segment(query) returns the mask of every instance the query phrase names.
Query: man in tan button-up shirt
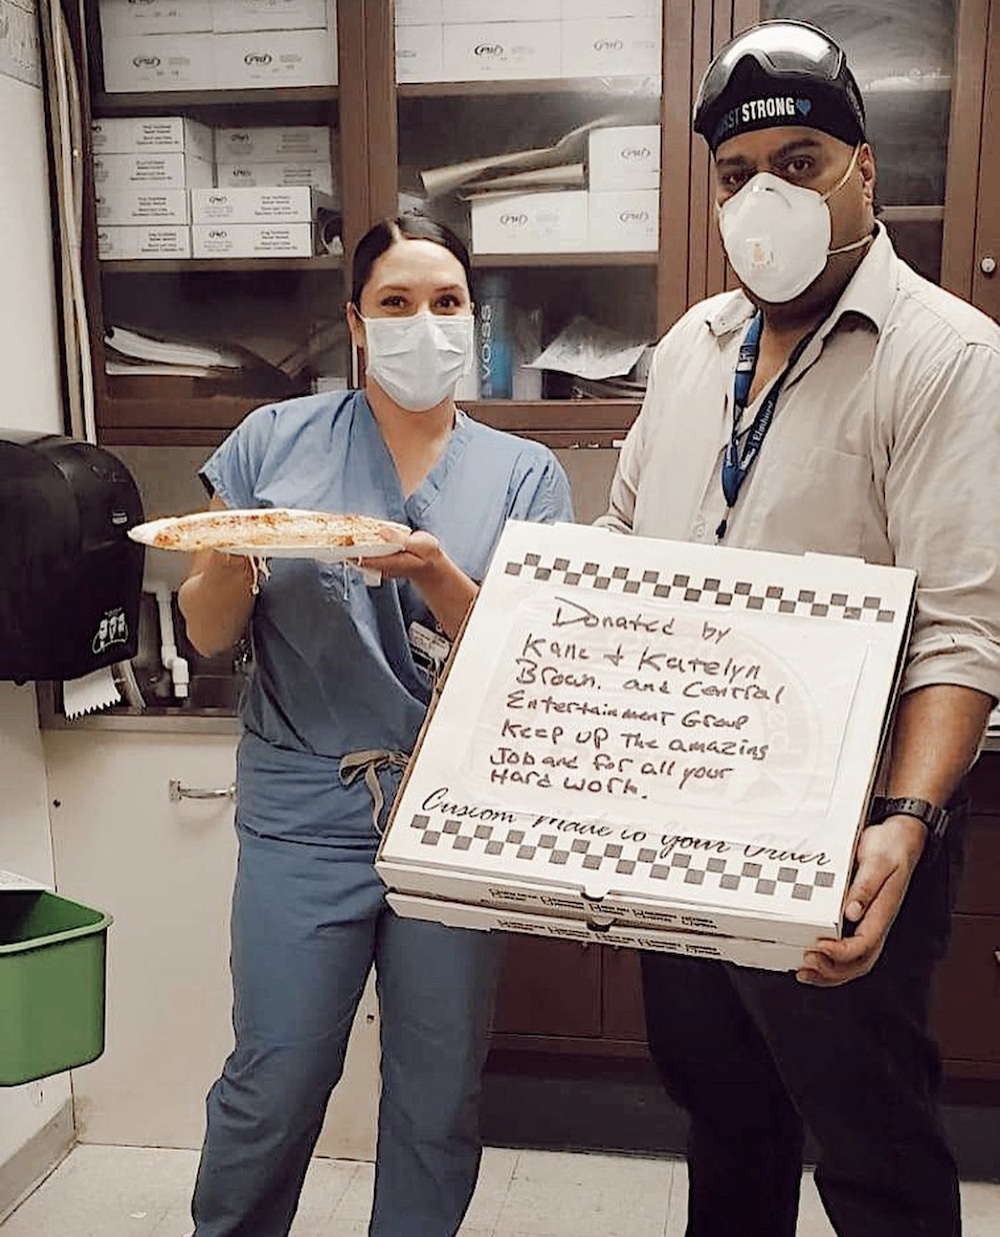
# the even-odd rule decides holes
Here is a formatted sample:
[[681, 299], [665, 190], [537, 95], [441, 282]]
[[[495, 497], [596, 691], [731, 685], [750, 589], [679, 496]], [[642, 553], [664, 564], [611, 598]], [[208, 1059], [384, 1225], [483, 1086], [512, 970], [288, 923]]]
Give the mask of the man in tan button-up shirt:
[[[668, 1089], [691, 1113], [689, 1237], [794, 1237], [804, 1120], [821, 1146], [817, 1183], [840, 1237], [958, 1237], [957, 1175], [935, 1109], [936, 1053], [925, 1031], [931, 967], [944, 948], [963, 812], [957, 796], [1000, 688], [1000, 329], [978, 311], [919, 277], [898, 258], [874, 215], [875, 162], [864, 136], [864, 105], [840, 51], [822, 32], [793, 23], [768, 23], [741, 36], [720, 53], [703, 80], [694, 125], [712, 147], [722, 240], [743, 288], [694, 306], [656, 348], [643, 408], [624, 445], [603, 524], [623, 532], [793, 553], [824, 552], [917, 570], [918, 606], [894, 734], [883, 777], [881, 822], [864, 830], [846, 906], [846, 936], [807, 951], [797, 977], [652, 954], [643, 959], [649, 1042]], [[950, 802], [953, 826], [940, 846], [926, 840]]]

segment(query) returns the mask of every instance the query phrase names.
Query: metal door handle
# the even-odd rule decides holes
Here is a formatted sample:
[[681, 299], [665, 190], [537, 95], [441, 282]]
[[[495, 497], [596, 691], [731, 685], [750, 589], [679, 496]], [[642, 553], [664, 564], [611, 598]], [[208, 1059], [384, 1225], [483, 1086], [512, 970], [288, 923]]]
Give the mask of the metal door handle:
[[984, 275], [991, 276], [997, 271], [997, 262], [995, 258], [991, 256], [984, 256], [980, 262], [980, 267], [981, 271]]
[[230, 799], [235, 799], [235, 783], [225, 788], [213, 789], [195, 788], [182, 785], [179, 780], [171, 779], [168, 785], [169, 798], [171, 802], [178, 802], [183, 799], [211, 800]]

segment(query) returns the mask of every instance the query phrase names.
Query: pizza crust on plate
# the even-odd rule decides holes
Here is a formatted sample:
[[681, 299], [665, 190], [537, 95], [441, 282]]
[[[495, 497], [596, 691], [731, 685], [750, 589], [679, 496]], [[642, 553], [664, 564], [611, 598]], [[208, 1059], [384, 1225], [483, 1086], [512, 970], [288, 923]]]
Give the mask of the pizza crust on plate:
[[208, 549], [259, 557], [297, 556], [337, 559], [378, 556], [393, 553], [406, 541], [411, 531], [408, 527], [388, 521], [356, 514], [339, 514], [284, 508], [225, 509], [151, 521], [128, 530], [130, 538], [152, 547], [190, 553]]

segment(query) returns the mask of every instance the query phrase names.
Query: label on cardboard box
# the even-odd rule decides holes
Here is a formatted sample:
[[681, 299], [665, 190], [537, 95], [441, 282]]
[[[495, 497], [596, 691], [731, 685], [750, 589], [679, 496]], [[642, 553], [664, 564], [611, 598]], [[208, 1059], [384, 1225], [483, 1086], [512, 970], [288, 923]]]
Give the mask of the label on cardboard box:
[[99, 8], [101, 29], [104, 37], [125, 35], [140, 36], [149, 34], [207, 32], [213, 30], [209, 0], [100, 0]]
[[96, 193], [96, 220], [102, 225], [159, 224], [186, 224], [190, 222], [190, 189], [138, 189], [118, 188]]
[[93, 120], [91, 126], [91, 145], [95, 154], [132, 153], [147, 153], [151, 154], [184, 153], [212, 163], [214, 157], [213, 131], [207, 126], [181, 117], [114, 117]]
[[658, 248], [659, 226], [659, 192], [655, 190], [625, 190], [609, 193], [589, 193], [589, 249], [601, 252], [628, 251], [633, 252], [654, 251]]
[[[900, 681], [914, 608], [915, 572], [815, 554], [801, 556], [615, 535], [601, 528], [508, 522], [419, 740], [379, 849], [376, 868], [392, 891], [446, 899], [453, 878], [457, 902], [489, 905], [498, 884], [556, 898], [544, 913], [649, 932], [664, 927], [649, 912], [681, 913], [687, 931], [793, 944], [840, 932], [844, 895]], [[531, 911], [529, 899], [510, 908]]]
[[626, 76], [659, 77], [662, 72], [662, 25], [658, 18], [603, 18], [598, 20], [564, 20], [562, 24], [562, 75], [568, 78], [595, 76]]
[[444, 79], [443, 28], [440, 24], [398, 26], [395, 35], [395, 50], [396, 80], [400, 83], [438, 82]]
[[268, 162], [221, 163], [216, 166], [216, 182], [220, 188], [310, 186], [330, 195], [333, 191], [332, 170], [329, 161], [325, 162], [297, 162], [284, 164]]
[[112, 153], [95, 155], [93, 161], [94, 182], [99, 193], [110, 189], [155, 187], [164, 189], [205, 188], [214, 185], [214, 163], [179, 153], [162, 154], [142, 152], [138, 153]]
[[212, 23], [212, 29], [219, 33], [273, 30], [326, 29], [336, 22], [335, 0], [330, 0], [329, 8], [326, 0], [210, 0]]
[[331, 149], [331, 132], [326, 126], [299, 126], [217, 129], [215, 135], [216, 158], [220, 163], [254, 162], [329, 161]]
[[119, 260], [185, 258], [191, 257], [191, 231], [188, 225], [167, 226], [99, 226], [97, 230], [98, 256], [101, 260]]
[[443, 57], [442, 76], [445, 81], [552, 79], [562, 76], [561, 57], [561, 25], [559, 21], [508, 22], [447, 25], [443, 26]]
[[659, 125], [643, 125], [605, 128], [593, 130], [589, 135], [588, 170], [588, 184], [591, 192], [607, 192], [619, 190], [658, 189], [660, 181], [661, 130]]
[[588, 230], [587, 211], [588, 196], [586, 191], [571, 191], [513, 195], [475, 200], [471, 204], [471, 216], [473, 251], [478, 254], [569, 252], [586, 251]]
[[316, 206], [321, 202], [308, 186], [284, 187], [193, 189], [191, 193], [192, 222], [196, 224], [212, 223], [243, 224], [260, 223], [273, 221], [312, 223]]
[[146, 92], [213, 89], [217, 86], [214, 55], [214, 36], [209, 33], [188, 34], [155, 34], [139, 36], [116, 36], [103, 38], [103, 60], [105, 88], [109, 93]]
[[313, 255], [313, 229], [310, 223], [269, 224], [197, 224], [192, 227], [193, 254], [194, 258], [259, 257], [278, 255], [293, 257], [309, 257]]
[[336, 29], [328, 31], [302, 30], [228, 33], [214, 35], [214, 52], [218, 86], [227, 89], [333, 85], [337, 83], [337, 50]]

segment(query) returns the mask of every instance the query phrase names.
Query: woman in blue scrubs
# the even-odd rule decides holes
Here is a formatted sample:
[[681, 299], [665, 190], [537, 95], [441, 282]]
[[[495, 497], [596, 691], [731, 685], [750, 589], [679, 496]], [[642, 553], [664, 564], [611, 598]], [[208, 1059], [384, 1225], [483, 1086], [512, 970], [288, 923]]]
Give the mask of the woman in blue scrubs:
[[378, 838], [429, 702], [432, 677], [413, 645], [413, 630], [456, 636], [506, 519], [549, 521], [572, 519], [566, 474], [546, 447], [478, 425], [454, 406], [454, 389], [471, 361], [473, 323], [469, 255], [454, 234], [424, 218], [406, 217], [376, 225], [360, 242], [354, 257], [350, 329], [367, 362], [365, 390], [301, 398], [255, 410], [226, 440], [201, 469], [215, 508], [294, 507], [371, 515], [405, 524], [414, 530], [401, 552], [372, 561], [384, 582], [370, 587], [351, 565], [275, 558], [256, 595], [248, 560], [209, 551], [198, 555], [178, 597], [193, 645], [207, 655], [230, 648], [250, 623], [255, 667], [243, 703], [237, 779], [238, 865], [232, 917], [235, 1048], [207, 1099], [207, 1131], [192, 1205], [196, 1237], [286, 1237], [330, 1094], [341, 1074], [349, 1031], [370, 969], [375, 966], [382, 1025], [382, 1083], [371, 1237], [453, 1237], [474, 1190], [480, 1157], [476, 1100], [487, 1046], [498, 957], [492, 936], [398, 917], [389, 909], [373, 865]]

